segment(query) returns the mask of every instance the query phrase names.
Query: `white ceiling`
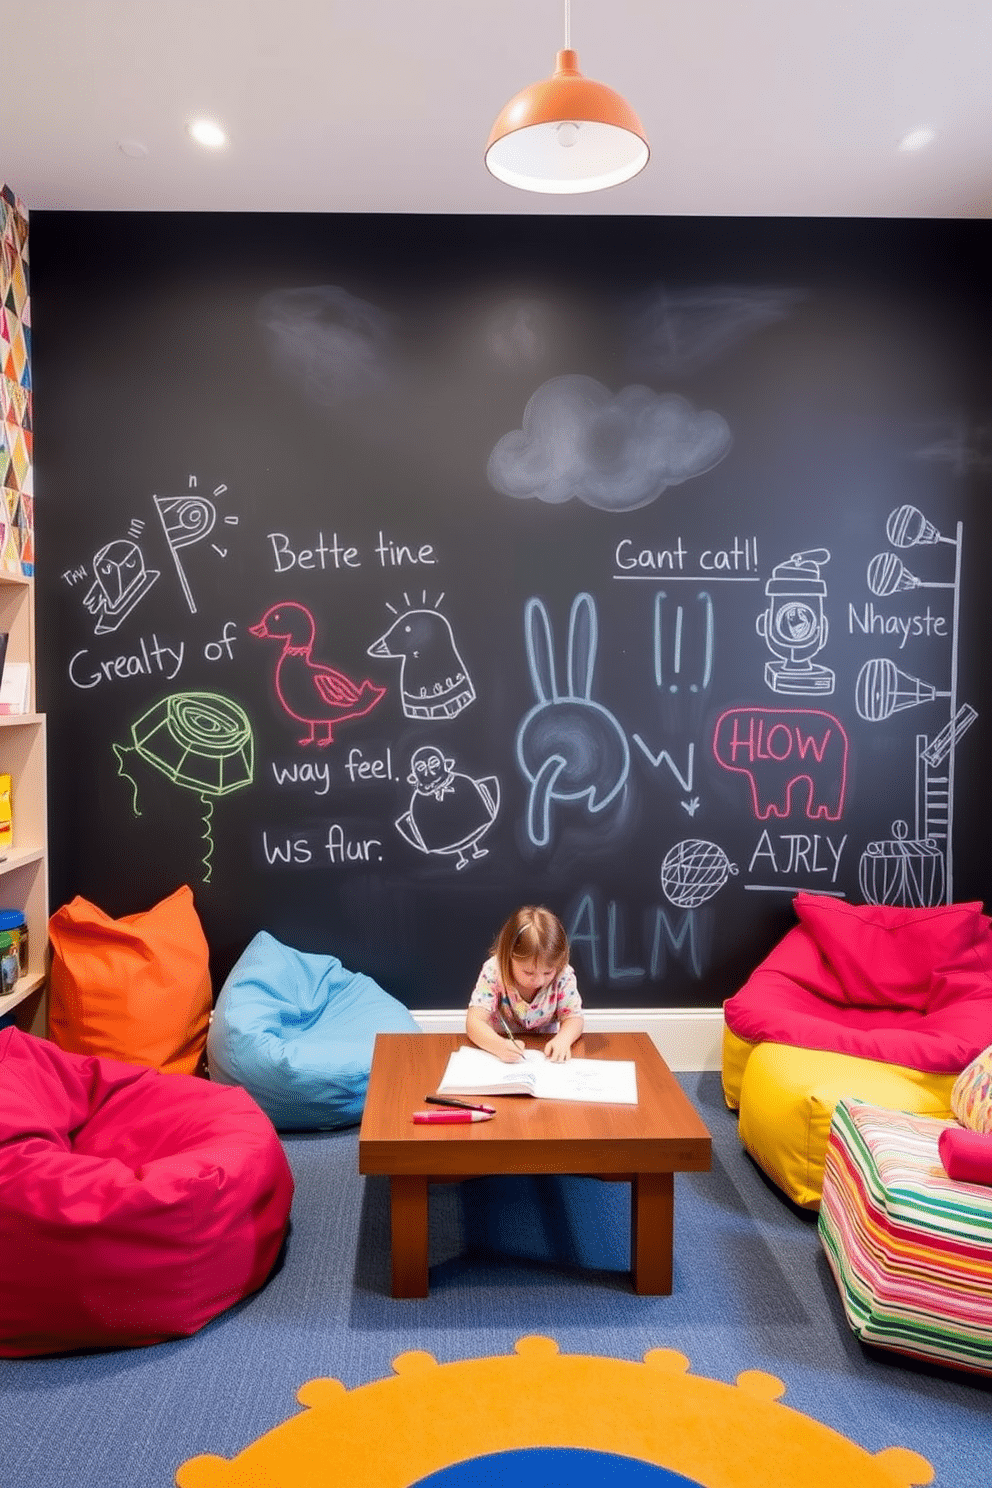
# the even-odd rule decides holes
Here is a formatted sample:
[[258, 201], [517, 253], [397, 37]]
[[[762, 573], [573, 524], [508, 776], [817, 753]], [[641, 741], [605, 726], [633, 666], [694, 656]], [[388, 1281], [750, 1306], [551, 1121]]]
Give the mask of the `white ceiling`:
[[[558, 198], [515, 191], [487, 175], [482, 154], [492, 121], [511, 94], [550, 72], [564, 38], [565, 0], [138, 0], [0, 0], [0, 177], [30, 209], [652, 214], [973, 217], [992, 216], [992, 2], [984, 0], [572, 0], [572, 38], [583, 72], [620, 91], [643, 119], [653, 156], [639, 178], [603, 193]], [[208, 153], [189, 140], [186, 122], [203, 113], [220, 121], [231, 136], [226, 150]], [[916, 154], [897, 149], [907, 132], [923, 125], [935, 131], [933, 144]], [[127, 156], [119, 142], [134, 141], [148, 153]]]

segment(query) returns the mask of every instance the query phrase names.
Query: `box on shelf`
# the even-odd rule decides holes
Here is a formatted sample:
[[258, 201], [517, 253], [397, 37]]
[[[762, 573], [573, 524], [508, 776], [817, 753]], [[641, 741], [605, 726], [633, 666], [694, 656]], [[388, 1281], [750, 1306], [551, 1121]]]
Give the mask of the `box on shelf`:
[[0, 851], [11, 848], [13, 841], [12, 818], [12, 782], [10, 773], [0, 773]]

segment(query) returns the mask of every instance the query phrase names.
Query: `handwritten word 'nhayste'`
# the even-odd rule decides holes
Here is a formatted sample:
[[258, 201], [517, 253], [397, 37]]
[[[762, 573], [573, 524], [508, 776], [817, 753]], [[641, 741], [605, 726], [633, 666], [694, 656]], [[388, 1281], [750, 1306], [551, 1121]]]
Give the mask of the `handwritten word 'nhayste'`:
[[928, 605], [924, 613], [907, 616], [887, 615], [877, 612], [872, 602], [867, 602], [860, 614], [852, 603], [848, 605], [849, 631], [852, 635], [857, 630], [866, 635], [896, 635], [900, 637], [899, 650], [903, 649], [911, 637], [947, 636], [948, 632], [948, 623], [945, 617], [934, 615]]

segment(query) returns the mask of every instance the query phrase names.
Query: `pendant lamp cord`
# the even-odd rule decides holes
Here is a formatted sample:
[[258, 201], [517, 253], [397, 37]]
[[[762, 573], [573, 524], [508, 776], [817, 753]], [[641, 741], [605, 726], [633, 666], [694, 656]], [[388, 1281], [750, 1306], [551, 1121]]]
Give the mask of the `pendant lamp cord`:
[[570, 5], [570, 0], [565, 0], [565, 50], [571, 49]]

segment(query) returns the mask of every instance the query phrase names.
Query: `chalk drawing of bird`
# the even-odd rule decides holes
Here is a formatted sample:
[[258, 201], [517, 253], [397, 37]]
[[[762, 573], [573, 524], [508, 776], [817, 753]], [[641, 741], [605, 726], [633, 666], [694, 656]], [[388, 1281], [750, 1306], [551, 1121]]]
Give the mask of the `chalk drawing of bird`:
[[275, 669], [275, 688], [280, 701], [288, 715], [307, 725], [309, 732], [297, 742], [323, 747], [333, 743], [333, 727], [347, 720], [368, 715], [385, 696], [386, 690], [366, 679], [357, 685], [341, 671], [311, 658], [316, 634], [313, 616], [303, 604], [288, 601], [271, 606], [256, 625], [249, 627], [250, 633], [258, 638], [282, 641], [283, 648]]

